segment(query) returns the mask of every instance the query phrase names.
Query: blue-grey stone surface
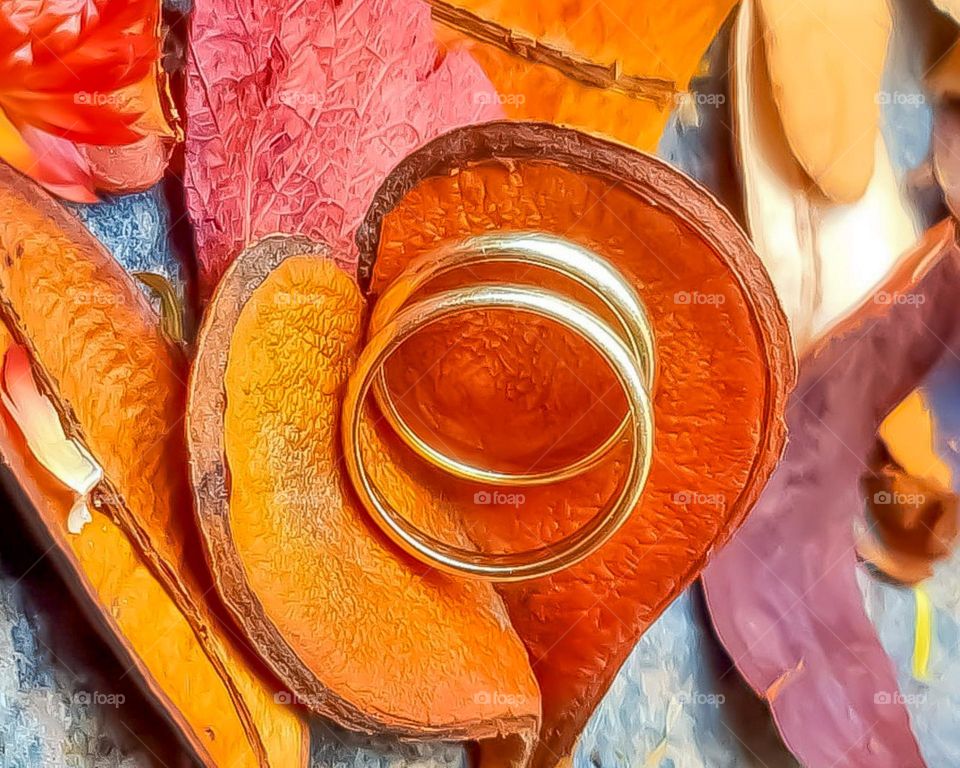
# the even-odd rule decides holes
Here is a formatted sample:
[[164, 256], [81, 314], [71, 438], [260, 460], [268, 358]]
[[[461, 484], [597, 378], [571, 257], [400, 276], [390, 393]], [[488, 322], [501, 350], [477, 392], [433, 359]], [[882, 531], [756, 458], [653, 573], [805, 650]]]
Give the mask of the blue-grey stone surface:
[[900, 691], [892, 695], [900, 695], [910, 715], [912, 727], [927, 765], [934, 768], [960, 765], [960, 552], [955, 551], [953, 557], [937, 566], [933, 577], [924, 582], [923, 587], [929, 598], [932, 609], [930, 655], [925, 674], [917, 678], [914, 674], [915, 633], [917, 605], [914, 589], [888, 583], [864, 567], [857, 572], [868, 615], [876, 627], [883, 647], [894, 663]]
[[90, 694], [79, 687], [76, 679], [64, 666], [53, 661], [41, 646], [34, 621], [18, 603], [18, 589], [13, 579], [5, 579], [0, 584], [0, 764], [6, 768], [35, 768], [41, 766], [70, 766], [74, 768], [136, 768], [135, 756], [123, 754], [105, 734], [102, 717], [90, 707]]
[[311, 726], [311, 768], [466, 768], [468, 764], [466, 752], [462, 745], [441, 743], [421, 744], [400, 743], [394, 739], [367, 737], [347, 732], [316, 718]]
[[712, 633], [699, 587], [694, 587], [681, 594], [644, 635], [620, 671], [581, 737], [576, 753], [575, 768], [751, 768], [794, 768], [798, 765], [781, 742], [764, 704], [750, 691], [733, 669]]
[[182, 286], [184, 278], [181, 267], [174, 253], [170, 235], [171, 219], [161, 182], [148, 190], [139, 193], [117, 196], [106, 196], [101, 202], [94, 204], [66, 204], [85, 224], [89, 230], [103, 242], [123, 266], [132, 272], [139, 271], [152, 272], [163, 275], [175, 285]]

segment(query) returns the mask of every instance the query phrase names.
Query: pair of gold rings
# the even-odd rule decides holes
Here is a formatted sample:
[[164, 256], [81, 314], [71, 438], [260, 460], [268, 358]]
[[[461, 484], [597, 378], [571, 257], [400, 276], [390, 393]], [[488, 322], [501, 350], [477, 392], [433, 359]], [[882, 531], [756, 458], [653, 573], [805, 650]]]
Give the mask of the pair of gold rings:
[[[362, 503], [382, 531], [405, 552], [447, 573], [496, 581], [517, 581], [545, 576], [575, 564], [599, 548], [624, 524], [640, 498], [650, 470], [654, 435], [651, 396], [656, 375], [654, 337], [641, 300], [634, 289], [612, 265], [597, 254], [566, 239], [535, 232], [489, 233], [443, 247], [414, 260], [385, 290], [374, 307], [369, 328], [369, 340], [347, 385], [342, 408], [342, 439], [347, 472]], [[424, 440], [402, 417], [386, 386], [385, 363], [414, 333], [447, 317], [476, 310], [504, 310], [529, 314], [551, 320], [582, 337], [608, 363], [625, 396], [628, 410], [617, 428], [597, 448], [566, 466], [547, 470], [513, 473], [477, 466], [444, 453]], [[500, 487], [543, 485], [574, 477], [594, 467], [626, 436], [631, 446], [630, 463], [615, 501], [573, 534], [539, 549], [505, 554], [489, 554], [452, 545], [425, 534], [398, 513], [371, 480], [366, 468], [359, 438], [363, 405], [371, 390], [387, 423], [418, 457], [457, 478]], [[488, 263], [514, 263], [558, 273], [596, 296], [616, 319], [620, 333], [582, 303], [560, 293], [528, 285], [482, 283], [431, 294], [411, 303], [411, 298], [441, 275]]]

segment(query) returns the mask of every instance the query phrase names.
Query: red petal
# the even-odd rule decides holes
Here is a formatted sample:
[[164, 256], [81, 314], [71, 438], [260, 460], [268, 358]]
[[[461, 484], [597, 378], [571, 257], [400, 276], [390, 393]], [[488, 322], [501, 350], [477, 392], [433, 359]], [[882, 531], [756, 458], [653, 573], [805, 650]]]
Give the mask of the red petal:
[[63, 198], [76, 202], [96, 202], [97, 198], [88, 164], [75, 145], [67, 140], [29, 126], [24, 126], [21, 130], [23, 137], [32, 150], [36, 159], [35, 168], [24, 171], [53, 193]]
[[143, 135], [132, 127], [140, 115], [136, 112], [124, 112], [112, 93], [79, 91], [77, 95], [49, 97], [35, 95], [27, 98], [4, 96], [0, 100], [5, 110], [20, 124], [30, 124], [37, 128], [73, 142], [109, 145], [133, 143]]

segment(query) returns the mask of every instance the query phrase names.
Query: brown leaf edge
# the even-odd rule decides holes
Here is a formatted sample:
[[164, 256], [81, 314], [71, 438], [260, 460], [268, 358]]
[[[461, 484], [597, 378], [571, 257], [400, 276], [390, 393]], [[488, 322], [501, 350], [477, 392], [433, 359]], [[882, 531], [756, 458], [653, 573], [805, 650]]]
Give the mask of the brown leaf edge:
[[586, 86], [622, 94], [635, 99], [653, 102], [661, 109], [670, 105], [680, 89], [674, 80], [634, 75], [623, 72], [619, 61], [606, 64], [593, 61], [574, 52], [557, 48], [517, 30], [510, 29], [445, 0], [430, 0], [432, 18], [438, 23], [477, 41], [491, 45], [505, 52], [535, 64], [543, 65], [555, 70], [569, 79]]

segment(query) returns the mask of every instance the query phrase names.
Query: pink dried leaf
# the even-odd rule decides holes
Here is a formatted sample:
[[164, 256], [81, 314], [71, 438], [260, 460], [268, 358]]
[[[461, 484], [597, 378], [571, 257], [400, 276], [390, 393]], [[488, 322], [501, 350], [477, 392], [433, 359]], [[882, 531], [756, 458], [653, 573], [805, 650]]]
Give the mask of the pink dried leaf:
[[428, 6], [418, 0], [313, 0], [264, 3], [253, 0], [197, 0], [192, 22], [192, 36], [188, 55], [186, 165], [187, 210], [193, 220], [203, 296], [209, 295], [226, 266], [245, 245], [269, 233], [302, 234], [329, 242], [338, 250], [345, 265], [353, 266], [356, 252], [352, 237], [374, 193], [392, 167], [414, 148], [453, 127], [501, 116], [493, 88], [478, 65], [463, 51], [439, 57]]

